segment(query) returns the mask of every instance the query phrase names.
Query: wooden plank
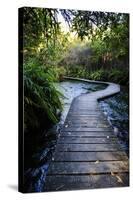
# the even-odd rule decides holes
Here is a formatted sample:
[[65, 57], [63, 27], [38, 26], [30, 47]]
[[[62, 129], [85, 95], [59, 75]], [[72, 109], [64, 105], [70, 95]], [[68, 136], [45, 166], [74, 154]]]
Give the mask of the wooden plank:
[[[97, 112], [101, 112], [101, 109], [99, 108], [93, 108], [92, 104], [90, 108], [87, 108], [85, 105], [83, 109], [83, 106], [82, 108], [78, 108], [78, 110], [76, 105], [74, 109], [74, 107], [71, 107], [69, 111], [72, 112], [81, 112], [79, 113], [86, 112], [95, 112], [93, 111]], [[81, 104], [80, 106], [82, 106]]]
[[88, 137], [107, 137], [105, 138], [112, 137], [116, 137], [116, 136], [113, 132], [109, 131], [103, 131], [105, 132], [99, 131], [101, 132], [95, 131], [86, 132], [80, 131], [76, 132], [76, 131], [71, 132], [69, 131], [61, 131], [61, 136], [73, 136]]
[[[75, 115], [71, 114], [71, 116], [68, 112], [67, 118], [71, 119], [78, 118], [89, 118], [87, 119], [93, 118], [91, 119], [95, 118], [99, 118], [100, 116], [101, 120], [103, 117], [103, 119], [107, 117], [102, 113], [103, 114], [99, 113], [98, 113], [94, 115], [81, 115], [83, 116], [77, 115], [79, 116]], [[68, 116], [69, 116], [69, 117], [68, 118]]]
[[[67, 117], [68, 117], [68, 121], [69, 119], [76, 119], [77, 118], [78, 119], [79, 118], [79, 119], [90, 119], [91, 120], [92, 119], [93, 120], [93, 119], [98, 119], [98, 120], [101, 119], [101, 120], [104, 120], [104, 119], [106, 120], [106, 116], [100, 113], [97, 113], [97, 115], [85, 115], [84, 116], [82, 115], [81, 117], [79, 114], [77, 117], [76, 115], [73, 116], [73, 115], [71, 115], [68, 113], [68, 116]], [[69, 117], [68, 116], [69, 116]]]
[[78, 124], [79, 123], [75, 124], [68, 124], [70, 125], [66, 124], [64, 126], [64, 131], [68, 130], [66, 128], [66, 126], [69, 127], [69, 131], [71, 128], [72, 131], [76, 129], [77, 130], [78, 128], [79, 131], [84, 130], [82, 131], [87, 131], [87, 129], [94, 128], [110, 128], [110, 125], [106, 123], [101, 123], [95, 122], [97, 123], [93, 122], [90, 122], [90, 124], [80, 124], [82, 123]]
[[82, 127], [85, 128], [83, 127], [87, 128], [90, 127], [88, 128], [92, 127], [95, 128], [93, 127], [98, 127], [102, 128], [106, 127], [110, 127], [109, 123], [105, 122], [86, 122], [86, 121], [78, 123], [80, 122], [78, 121], [74, 122], [71, 122], [67, 123], [67, 121], [64, 125], [64, 129], [67, 125], [67, 127], [72, 128]]
[[69, 112], [69, 116], [89, 116], [93, 115], [94, 116], [100, 114], [98, 115], [102, 114], [97, 112], [97, 111], [93, 111], [89, 112], [83, 112], [85, 113], [81, 112], [83, 113], [79, 112]]
[[76, 175], [80, 174], [85, 175], [90, 174], [90, 175], [94, 174], [107, 173], [113, 173], [124, 172], [128, 172], [128, 162], [126, 161], [106, 161], [104, 162], [97, 162], [99, 163], [93, 162], [53, 162], [49, 169], [48, 174], [51, 175], [64, 175]]
[[103, 123], [107, 123], [108, 125], [107, 119], [106, 118], [102, 119], [103, 118], [100, 119], [96, 118], [92, 117], [94, 118], [86, 118], [88, 119], [84, 118], [80, 118], [76, 119], [76, 118], [69, 120], [69, 119], [65, 121], [64, 125], [65, 124], [75, 124], [79, 123], [83, 124], [86, 123], [84, 124], [89, 124], [91, 120], [92, 121], [95, 121], [95, 123], [98, 122], [98, 123], [102, 122]]
[[74, 127], [76, 128], [71, 127], [73, 128], [69, 127], [66, 127], [62, 130], [65, 131], [72, 131], [70, 132], [74, 131], [78, 131], [82, 132], [80, 131], [85, 132], [83, 131], [88, 132], [92, 131], [91, 132], [95, 131], [102, 132], [108, 131], [112, 131], [112, 128], [106, 127], [108, 128], [104, 127], [103, 128], [89, 127], [85, 128], [79, 127], [80, 128]]
[[97, 118], [96, 116], [82, 117], [77, 117], [79, 116], [75, 117], [71, 117], [66, 119], [64, 124], [75, 123], [88, 123], [93, 120], [94, 121], [104, 122], [109, 123], [105, 117], [104, 118], [100, 117], [102, 118]]
[[94, 144], [92, 143], [96, 144], [94, 143], [101, 144], [105, 143], [108, 144], [115, 143], [119, 144], [118, 142], [118, 138], [109, 138], [111, 137], [107, 138], [108, 137], [104, 138], [89, 138], [81, 137], [73, 136], [75, 137], [71, 136], [73, 137], [60, 137], [59, 141], [58, 139], [58, 144], [71, 144], [75, 143], [82, 144], [80, 143], [85, 144], [87, 143]]
[[109, 174], [93, 175], [86, 176], [88, 175], [80, 175], [82, 176], [77, 175], [73, 176], [74, 175], [63, 175], [47, 176], [47, 183], [45, 186], [44, 190], [47, 191], [56, 191], [71, 190], [90, 189], [100, 188], [119, 187], [129, 186], [129, 174], [127, 173], [117, 173], [113, 175]]
[[85, 118], [90, 117], [98, 117], [99, 115], [99, 117], [104, 114], [98, 113], [97, 112], [95, 113], [81, 114], [82, 115], [78, 114], [80, 115], [74, 114], [72, 111], [71, 115], [69, 112], [67, 118], [69, 118], [70, 119], [75, 117], [78, 118], [87, 117]]
[[121, 151], [126, 150], [125, 146], [113, 144], [101, 144], [103, 145], [99, 144], [58, 144], [56, 148], [56, 151], [76, 151], [74, 152], [78, 151], [80, 152], [89, 151], [87, 152], [94, 151]]
[[96, 160], [101, 161], [109, 161], [120, 160], [118, 161], [123, 160], [128, 160], [128, 158], [125, 152], [121, 151], [122, 152], [56, 152], [54, 156], [54, 161], [67, 161], [71, 162], [78, 161], [98, 161]]
[[64, 124], [64, 130], [66, 130], [66, 127], [73, 128], [110, 128], [110, 124], [106, 121], [98, 120], [87, 120], [75, 121], [77, 120], [73, 121], [67, 122]]
[[89, 124], [96, 123], [94, 124], [100, 123], [109, 124], [106, 119], [97, 119], [99, 118], [93, 119], [95, 118], [91, 119], [93, 118], [87, 119], [82, 118], [80, 119], [74, 119], [70, 121], [69, 120], [64, 123], [64, 125], [68, 125], [71, 124], [69, 125], [74, 124], [80, 123], [81, 124], [86, 124], [91, 125]]

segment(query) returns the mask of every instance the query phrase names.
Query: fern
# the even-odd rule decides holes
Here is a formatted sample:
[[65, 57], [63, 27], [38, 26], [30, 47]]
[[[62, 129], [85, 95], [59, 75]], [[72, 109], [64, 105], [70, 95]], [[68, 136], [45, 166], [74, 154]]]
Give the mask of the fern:
[[[62, 109], [62, 105], [59, 98], [61, 94], [60, 92], [56, 90], [53, 83], [54, 79], [55, 79], [52, 74], [52, 71], [44, 69], [43, 67], [37, 67], [30, 62], [30, 63], [24, 65], [24, 97], [25, 113], [26, 117], [25, 118], [25, 127], [30, 129], [34, 129], [36, 123], [36, 128], [39, 129], [39, 120], [41, 125], [41, 121], [49, 120], [49, 123], [56, 123], [58, 122], [57, 109]], [[44, 119], [40, 119], [40, 113], [38, 116], [37, 112], [41, 113], [42, 117], [46, 116], [45, 117]], [[31, 111], [32, 108], [32, 117], [30, 112]], [[30, 125], [28, 124], [30, 121]]]

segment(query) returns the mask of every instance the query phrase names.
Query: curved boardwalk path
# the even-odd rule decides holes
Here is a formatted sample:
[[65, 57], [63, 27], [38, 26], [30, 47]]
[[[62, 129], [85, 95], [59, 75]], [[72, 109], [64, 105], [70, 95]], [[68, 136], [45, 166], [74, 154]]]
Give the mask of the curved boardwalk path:
[[104, 98], [108, 96], [114, 95], [120, 91], [120, 86], [116, 84], [112, 83], [108, 83], [106, 89], [95, 92], [90, 93], [81, 95], [77, 97], [73, 100], [69, 111], [63, 127], [60, 134], [55, 151], [54, 158], [50, 165], [46, 179], [45, 191], [52, 191], [71, 190], [80, 189], [99, 188], [129, 186], [128, 173], [128, 158], [125, 152], [125, 147], [120, 144], [111, 127], [103, 113], [100, 109], [98, 105], [98, 99]]

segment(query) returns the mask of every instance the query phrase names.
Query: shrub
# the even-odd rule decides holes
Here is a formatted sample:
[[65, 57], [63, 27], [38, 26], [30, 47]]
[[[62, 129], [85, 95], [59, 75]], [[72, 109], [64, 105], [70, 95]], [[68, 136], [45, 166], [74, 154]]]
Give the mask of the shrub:
[[108, 80], [109, 79], [111, 81], [118, 83], [122, 85], [128, 85], [129, 81], [129, 74], [128, 70], [124, 70], [112, 69], [110, 73], [109, 74]]
[[25, 125], [25, 129], [29, 132], [34, 132], [42, 129], [47, 128], [48, 125], [52, 123], [56, 123], [58, 120], [57, 109], [61, 109], [61, 103], [59, 97], [60, 93], [56, 90], [53, 84], [56, 78], [55, 77], [52, 70], [50, 69], [45, 69], [42, 67], [36, 67], [33, 63], [29, 62], [31, 63], [26, 63], [24, 66], [24, 99]]
[[117, 83], [121, 85], [128, 85], [129, 83], [129, 73], [127, 69], [119, 69], [113, 68], [109, 70], [101, 68], [102, 69], [98, 69], [94, 71], [89, 71], [86, 69], [82, 67], [78, 66], [73, 66], [75, 67], [71, 67], [67, 68], [67, 75], [70, 76], [75, 77], [84, 78], [92, 80], [102, 81], [113, 82]]

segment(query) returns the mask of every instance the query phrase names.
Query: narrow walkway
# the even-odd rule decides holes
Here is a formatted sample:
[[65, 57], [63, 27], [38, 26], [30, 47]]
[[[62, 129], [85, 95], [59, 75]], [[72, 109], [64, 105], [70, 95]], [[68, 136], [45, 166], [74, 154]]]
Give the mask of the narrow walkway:
[[112, 128], [101, 110], [98, 105], [98, 99], [104, 98], [108, 96], [114, 95], [120, 91], [120, 86], [109, 82], [106, 89], [91, 93], [78, 96], [73, 100], [62, 130], [58, 140], [53, 160], [50, 165], [46, 179], [45, 191], [54, 191], [82, 189], [116, 187], [125, 186], [129, 186], [128, 173], [128, 158], [125, 152], [125, 148], [119, 143], [118, 139], [115, 135]]

